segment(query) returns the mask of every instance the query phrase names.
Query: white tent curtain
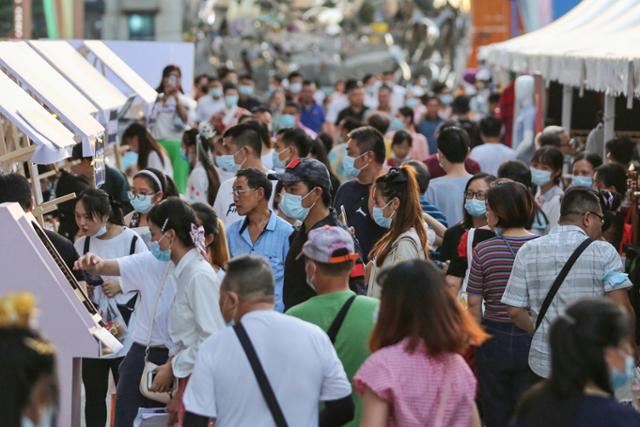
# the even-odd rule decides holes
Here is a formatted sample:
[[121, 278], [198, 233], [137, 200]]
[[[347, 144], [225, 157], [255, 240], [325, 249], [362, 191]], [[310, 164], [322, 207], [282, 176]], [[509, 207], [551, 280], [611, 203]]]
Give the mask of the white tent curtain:
[[640, 96], [640, 3], [636, 0], [585, 0], [564, 16], [553, 23], [539, 30], [504, 42], [491, 45], [481, 49], [480, 56], [496, 67], [523, 73], [539, 73], [547, 79], [557, 81], [563, 84], [605, 92], [612, 95]]

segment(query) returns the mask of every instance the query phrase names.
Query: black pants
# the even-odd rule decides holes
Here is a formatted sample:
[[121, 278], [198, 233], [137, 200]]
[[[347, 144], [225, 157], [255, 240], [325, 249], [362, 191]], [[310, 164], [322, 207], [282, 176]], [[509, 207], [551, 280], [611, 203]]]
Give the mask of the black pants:
[[109, 370], [112, 374], [117, 385], [118, 379], [118, 367], [123, 358], [102, 359], [86, 358], [82, 358], [82, 379], [84, 384], [86, 401], [85, 406], [85, 417], [86, 427], [104, 427], [107, 420], [107, 410], [105, 401], [108, 389]]
[[[121, 378], [118, 384], [116, 394], [115, 427], [131, 427], [140, 407], [161, 407], [166, 405], [146, 398], [139, 392], [139, 384], [144, 368], [144, 359], [145, 347], [134, 342], [131, 348], [125, 357], [120, 367]], [[168, 350], [165, 348], [151, 348], [149, 352], [149, 360], [158, 365], [164, 364], [168, 359]]]

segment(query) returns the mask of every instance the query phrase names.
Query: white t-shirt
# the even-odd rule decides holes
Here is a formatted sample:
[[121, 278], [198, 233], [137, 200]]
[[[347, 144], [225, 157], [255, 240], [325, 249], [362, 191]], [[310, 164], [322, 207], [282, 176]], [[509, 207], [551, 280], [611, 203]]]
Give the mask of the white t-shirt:
[[479, 164], [481, 171], [489, 174], [496, 175], [499, 167], [504, 162], [516, 159], [516, 155], [514, 150], [501, 143], [487, 143], [474, 147], [471, 151], [469, 156]]
[[[315, 325], [271, 310], [251, 311], [242, 317], [242, 323], [254, 347], [281, 408], [288, 425], [316, 427], [318, 423], [319, 401], [339, 400], [351, 394], [351, 387], [341, 363], [326, 333]], [[233, 328], [226, 328], [203, 343], [184, 396], [184, 403], [187, 411], [199, 415], [214, 418], [216, 427], [237, 426], [272, 427], [274, 423], [247, 358]]]
[[267, 149], [265, 150], [263, 146], [263, 150], [261, 156], [261, 161], [264, 166], [268, 169], [273, 169], [273, 153], [274, 149], [273, 148]]
[[182, 130], [177, 130], [174, 125], [174, 120], [176, 113], [176, 102], [174, 97], [168, 98], [164, 104], [161, 100], [162, 94], [160, 94], [152, 109], [150, 116], [151, 121], [150, 130], [154, 138], [161, 140], [180, 141], [184, 130], [189, 129], [188, 125], [194, 123], [197, 116], [195, 112], [197, 105], [196, 101], [182, 94], [179, 94], [180, 103], [187, 109], [187, 128]]
[[223, 97], [221, 97], [217, 100], [209, 95], [205, 95], [198, 99], [198, 103], [196, 113], [196, 120], [199, 122], [210, 120], [214, 115], [223, 110], [225, 106]]
[[[118, 258], [117, 260], [121, 276], [121, 285], [123, 292], [138, 291], [139, 295], [135, 308], [136, 318], [136, 327], [132, 334], [132, 341], [145, 346], [149, 341], [149, 329], [153, 321], [153, 332], [150, 342], [152, 346], [164, 346], [170, 350], [173, 345], [168, 332], [168, 319], [175, 292], [175, 281], [172, 273], [174, 266], [172, 262], [160, 262], [149, 252], [144, 253]], [[166, 269], [166, 280], [155, 311], [155, 322], [154, 320], [154, 308], [162, 282]]]
[[[232, 194], [235, 177], [234, 177], [223, 182], [220, 187], [214, 203], [213, 208], [216, 213], [226, 226], [245, 217], [238, 214], [236, 208]], [[269, 200], [269, 207], [273, 207], [273, 202], [277, 181], [272, 181], [272, 193]], [[267, 174], [275, 172], [271, 170], [268, 170]]]
[[173, 179], [173, 170], [170, 158], [163, 153], [162, 156], [163, 164], [160, 157], [156, 151], [150, 151], [148, 157], [147, 163], [147, 167], [154, 168], [163, 172], [163, 173]]
[[208, 204], [208, 193], [209, 181], [207, 173], [204, 167], [198, 162], [191, 172], [188, 179], [185, 196], [185, 200], [189, 203], [193, 203], [200, 202]]
[[[136, 238], [134, 250], [135, 254], [147, 252], [147, 248], [143, 240], [133, 231], [127, 228], [123, 228], [122, 232], [118, 235], [108, 240], [92, 237], [90, 238], [88, 252], [95, 254], [104, 259], [113, 259], [125, 256], [130, 255], [132, 239]], [[135, 309], [127, 326], [128, 331], [127, 335], [122, 343], [124, 347], [119, 352], [103, 357], [108, 358], [122, 357], [127, 353], [132, 343], [132, 333], [135, 331], [137, 322]], [[136, 296], [135, 291], [123, 291], [110, 299], [117, 304], [123, 305]], [[110, 300], [103, 292], [101, 287], [94, 287], [92, 300], [98, 307]], [[74, 246], [79, 256], [84, 255], [84, 250], [86, 235], [74, 242]], [[118, 281], [122, 285], [120, 277], [114, 276], [101, 276], [104, 281]], [[113, 309], [114, 304], [110, 304]]]

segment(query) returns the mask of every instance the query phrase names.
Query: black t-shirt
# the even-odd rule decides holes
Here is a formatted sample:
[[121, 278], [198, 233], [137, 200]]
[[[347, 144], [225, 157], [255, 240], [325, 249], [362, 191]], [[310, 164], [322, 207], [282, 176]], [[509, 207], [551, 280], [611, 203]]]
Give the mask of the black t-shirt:
[[[584, 396], [579, 406], [574, 419], [567, 427], [640, 427], [640, 413], [635, 410], [631, 405], [627, 405], [616, 401], [615, 399], [602, 396]], [[538, 421], [545, 418], [543, 413], [538, 414], [533, 414], [537, 418], [535, 423], [525, 422], [518, 420], [514, 420], [509, 427], [526, 427], [544, 425]]]
[[384, 234], [386, 230], [376, 224], [369, 214], [368, 205], [369, 191], [370, 185], [362, 185], [356, 179], [345, 182], [341, 185], [336, 193], [334, 200], [334, 208], [339, 214], [341, 205], [345, 207], [348, 225], [354, 227], [356, 237], [359, 242], [363, 257], [367, 260], [370, 251], [374, 245]]
[[82, 272], [73, 268], [75, 262], [79, 257], [71, 241], [55, 232], [45, 229], [43, 230], [65, 263], [69, 268], [76, 278], [76, 279], [80, 281], [84, 280], [84, 276]]
[[[447, 271], [447, 275], [464, 278], [467, 267], [466, 253], [464, 257], [458, 256], [458, 247], [463, 234], [467, 231], [462, 224], [458, 224], [446, 230], [443, 238], [443, 242], [440, 249], [440, 257], [442, 261], [451, 261]], [[472, 245], [474, 247], [481, 242], [489, 239], [495, 237], [495, 233], [489, 230], [481, 229], [476, 229]]]
[[364, 122], [364, 116], [368, 109], [365, 105], [361, 111], [357, 112], [352, 109], [350, 105], [339, 112], [336, 120], [335, 125], [339, 125], [342, 120], [348, 117], [354, 118], [360, 122]]
[[[296, 228], [289, 238], [290, 247], [285, 261], [284, 270], [283, 293], [283, 299], [285, 311], [294, 306], [303, 302], [317, 294], [306, 282], [305, 261], [303, 256], [298, 257], [307, 238], [307, 232], [304, 223], [298, 228]], [[313, 229], [327, 225], [332, 226], [338, 225], [337, 215], [332, 210], [329, 215], [311, 227]]]

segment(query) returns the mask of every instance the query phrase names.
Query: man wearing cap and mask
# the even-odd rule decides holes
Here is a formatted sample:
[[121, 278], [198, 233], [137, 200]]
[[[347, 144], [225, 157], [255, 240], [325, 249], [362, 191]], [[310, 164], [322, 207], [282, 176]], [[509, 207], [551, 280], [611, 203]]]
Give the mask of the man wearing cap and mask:
[[[299, 256], [305, 255], [306, 282], [318, 295], [288, 310], [287, 314], [317, 325], [326, 332], [334, 345], [350, 382], [357, 371], [369, 355], [368, 340], [375, 323], [375, 315], [379, 301], [365, 296], [358, 296], [349, 289], [349, 277], [355, 262], [358, 258], [351, 234], [343, 228], [328, 225], [311, 230]], [[355, 415], [352, 421], [344, 426], [358, 426], [360, 418], [361, 405], [359, 396], [354, 391]]]
[[[337, 215], [331, 208], [331, 183], [329, 174], [325, 165], [316, 159], [298, 159], [289, 163], [283, 173], [270, 175], [270, 178], [281, 181], [284, 189], [279, 206], [285, 215], [303, 224], [290, 235], [290, 249], [285, 262], [285, 266], [283, 290], [283, 298], [285, 310], [305, 301], [317, 293], [306, 284], [306, 277], [304, 260], [298, 257], [307, 238], [307, 233], [314, 229], [327, 225], [334, 226], [339, 225]], [[361, 280], [363, 273], [362, 263], [358, 262], [358, 267], [351, 272], [353, 280]]]

